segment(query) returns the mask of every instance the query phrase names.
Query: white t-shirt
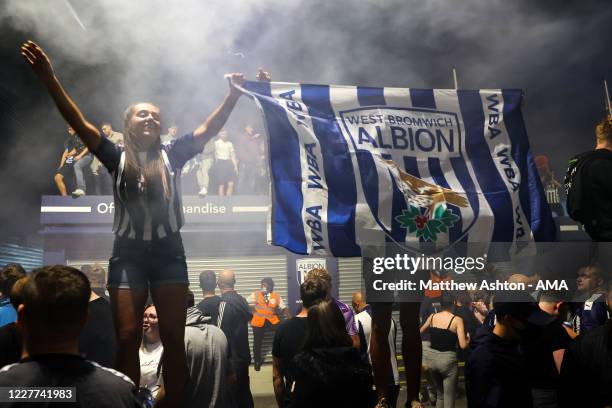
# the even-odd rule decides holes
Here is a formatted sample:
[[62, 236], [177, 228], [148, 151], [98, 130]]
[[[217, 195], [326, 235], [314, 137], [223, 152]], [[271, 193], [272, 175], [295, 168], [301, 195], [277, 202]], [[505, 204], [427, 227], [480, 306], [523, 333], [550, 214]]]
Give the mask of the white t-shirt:
[[[391, 321], [391, 325], [388, 338], [391, 358], [391, 366], [393, 371], [394, 381], [395, 385], [399, 385], [399, 375], [396, 356], [396, 347], [395, 343], [397, 331], [396, 323], [392, 317]], [[355, 316], [356, 324], [359, 328], [363, 329], [364, 337], [366, 338], [368, 357], [371, 363], [370, 351], [371, 329], [371, 325], [372, 319], [370, 314], [364, 310]]]
[[234, 148], [232, 142], [228, 141], [224, 141], [221, 139], [217, 139], [215, 142], [215, 159], [220, 160], [230, 160], [234, 152]]
[[140, 387], [147, 387], [151, 392], [155, 398], [160, 387], [160, 382], [157, 374], [158, 368], [163, 351], [163, 347], [161, 342], [158, 343], [146, 345], [139, 350], [140, 364], [141, 375], [140, 380]]

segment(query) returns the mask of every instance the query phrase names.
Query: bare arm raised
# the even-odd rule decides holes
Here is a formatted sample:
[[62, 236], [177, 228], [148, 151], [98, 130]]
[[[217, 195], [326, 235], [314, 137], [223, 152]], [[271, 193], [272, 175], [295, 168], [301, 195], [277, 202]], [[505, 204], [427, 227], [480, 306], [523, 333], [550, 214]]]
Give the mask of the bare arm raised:
[[224, 75], [229, 84], [229, 91], [220, 106], [215, 109], [210, 115], [193, 133], [194, 139], [200, 143], [202, 147], [222, 129], [242, 93], [238, 88], [244, 84], [245, 79], [243, 74], [235, 73]]
[[52, 65], [50, 60], [41, 47], [32, 41], [28, 41], [21, 45], [21, 54], [36, 75], [46, 87], [49, 93], [53, 99], [58, 109], [66, 121], [70, 124], [77, 134], [89, 149], [95, 151], [100, 143], [100, 134], [96, 127], [87, 120], [71, 98], [64, 89], [54, 73]]
[[[245, 78], [243, 74], [237, 73], [225, 74], [225, 78], [229, 81], [229, 91], [222, 103], [194, 132], [194, 138], [203, 146], [211, 139], [216, 136], [223, 127], [242, 93], [239, 88], [244, 84]], [[271, 81], [271, 76], [269, 72], [264, 71], [260, 68], [257, 74], [258, 81]]]

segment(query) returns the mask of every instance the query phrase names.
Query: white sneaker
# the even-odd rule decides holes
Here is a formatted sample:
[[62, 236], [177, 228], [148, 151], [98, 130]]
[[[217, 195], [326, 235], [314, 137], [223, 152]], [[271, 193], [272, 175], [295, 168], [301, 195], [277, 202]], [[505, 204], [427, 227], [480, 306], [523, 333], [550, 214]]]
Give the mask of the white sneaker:
[[198, 195], [201, 197], [203, 197], [207, 195], [207, 190], [206, 188], [202, 188], [199, 192]]
[[77, 198], [85, 195], [85, 192], [81, 189], [75, 189], [71, 194], [73, 198]]

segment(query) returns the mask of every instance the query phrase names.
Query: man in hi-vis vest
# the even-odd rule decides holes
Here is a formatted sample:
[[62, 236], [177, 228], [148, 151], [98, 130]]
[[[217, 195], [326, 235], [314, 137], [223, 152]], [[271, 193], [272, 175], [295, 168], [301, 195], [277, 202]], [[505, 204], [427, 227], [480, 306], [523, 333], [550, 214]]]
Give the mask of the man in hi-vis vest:
[[280, 321], [279, 316], [281, 311], [285, 314], [286, 318], [290, 318], [290, 314], [279, 294], [274, 291], [274, 282], [270, 277], [266, 277], [261, 280], [261, 290], [252, 293], [250, 300], [253, 310], [253, 317], [251, 321], [253, 332], [253, 350], [255, 371], [259, 371], [262, 363], [261, 351], [261, 347], [264, 334], [267, 329], [275, 330]]

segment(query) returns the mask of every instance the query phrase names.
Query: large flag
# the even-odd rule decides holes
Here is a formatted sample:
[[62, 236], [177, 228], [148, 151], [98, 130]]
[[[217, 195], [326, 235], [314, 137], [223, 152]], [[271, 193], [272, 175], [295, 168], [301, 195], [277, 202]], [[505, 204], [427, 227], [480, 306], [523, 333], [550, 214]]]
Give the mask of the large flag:
[[460, 242], [471, 243], [505, 242], [516, 248], [530, 246], [536, 241], [554, 241], [555, 228], [531, 153], [521, 111], [522, 92], [518, 90], [438, 90], [316, 85], [292, 83], [246, 82], [245, 89], [256, 101], [263, 114], [269, 138], [269, 159], [272, 188], [270, 227], [270, 241], [295, 253], [340, 256], [361, 256], [364, 247], [395, 243], [408, 250], [418, 251], [423, 243], [442, 249]]

